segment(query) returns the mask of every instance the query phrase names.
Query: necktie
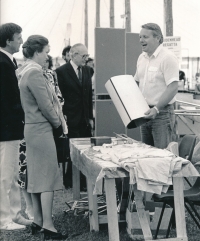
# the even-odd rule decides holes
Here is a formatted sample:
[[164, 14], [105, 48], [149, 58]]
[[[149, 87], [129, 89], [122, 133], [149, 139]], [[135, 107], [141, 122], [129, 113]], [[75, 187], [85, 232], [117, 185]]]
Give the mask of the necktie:
[[76, 69], [78, 69], [78, 76], [80, 84], [82, 84], [82, 76], [81, 67], [80, 66]]
[[15, 66], [16, 70], [18, 68], [17, 63], [15, 59], [16, 58], [13, 58], [13, 62]]

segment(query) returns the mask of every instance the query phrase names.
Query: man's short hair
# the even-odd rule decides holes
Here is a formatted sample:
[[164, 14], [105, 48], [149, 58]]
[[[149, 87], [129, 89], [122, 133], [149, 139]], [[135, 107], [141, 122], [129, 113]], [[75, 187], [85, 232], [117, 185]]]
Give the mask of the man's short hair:
[[141, 27], [145, 29], [152, 30], [154, 38], [155, 37], [157, 36], [161, 38], [160, 39], [159, 43], [162, 44], [163, 42], [163, 35], [160, 27], [158, 27], [160, 26], [154, 23], [148, 23], [141, 26]]
[[78, 44], [74, 44], [71, 48], [69, 54], [70, 54], [70, 58], [73, 59], [74, 54], [77, 53], [78, 49], [81, 47], [85, 47], [85, 45], [81, 43], [76, 43]]
[[75, 44], [71, 47], [70, 52], [69, 51], [71, 58], [73, 54], [76, 53], [76, 50], [77, 52], [80, 47], [85, 47], [85, 45], [81, 43], [76, 43], [78, 44]]
[[65, 47], [62, 52], [62, 55], [65, 56], [67, 52], [68, 54], [69, 50], [70, 52], [71, 46], [69, 45]]
[[8, 40], [12, 41], [13, 39], [14, 34], [16, 33], [20, 34], [22, 32], [22, 28], [18, 25], [14, 23], [7, 23], [0, 26], [0, 47], [6, 47], [6, 41]]

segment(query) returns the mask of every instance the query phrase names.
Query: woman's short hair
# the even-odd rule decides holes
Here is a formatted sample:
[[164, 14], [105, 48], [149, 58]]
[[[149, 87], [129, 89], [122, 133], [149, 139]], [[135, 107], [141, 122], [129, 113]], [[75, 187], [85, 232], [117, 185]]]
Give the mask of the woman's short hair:
[[154, 23], [148, 23], [141, 26], [141, 27], [145, 29], [152, 30], [154, 38], [155, 37], [157, 36], [161, 38], [160, 39], [159, 43], [162, 44], [163, 42], [163, 35], [160, 27], [158, 27], [160, 26]]
[[14, 34], [16, 33], [20, 34], [22, 32], [22, 28], [18, 25], [14, 23], [7, 23], [0, 26], [0, 47], [6, 47], [6, 41], [8, 40], [12, 41], [13, 39]]
[[22, 47], [23, 49], [22, 51], [24, 56], [27, 58], [29, 58], [33, 57], [33, 56], [35, 52], [40, 52], [38, 53], [42, 52], [45, 46], [48, 45], [49, 42], [47, 38], [43, 36], [39, 35], [33, 35], [29, 36], [27, 40], [23, 45]]

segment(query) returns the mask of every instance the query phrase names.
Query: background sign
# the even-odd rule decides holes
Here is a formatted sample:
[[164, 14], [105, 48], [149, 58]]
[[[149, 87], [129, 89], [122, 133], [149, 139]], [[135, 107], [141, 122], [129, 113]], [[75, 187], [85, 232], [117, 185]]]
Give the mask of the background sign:
[[169, 37], [164, 37], [163, 42], [163, 47], [168, 49], [172, 51], [177, 57], [180, 63], [182, 61], [181, 54], [181, 37], [179, 36], [167, 36]]

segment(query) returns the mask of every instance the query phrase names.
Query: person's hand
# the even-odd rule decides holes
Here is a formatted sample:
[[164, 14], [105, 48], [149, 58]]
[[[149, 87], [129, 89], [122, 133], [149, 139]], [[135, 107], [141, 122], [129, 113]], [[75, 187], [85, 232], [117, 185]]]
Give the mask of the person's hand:
[[196, 86], [198, 91], [200, 92], [200, 83], [197, 83]]
[[92, 130], [94, 127], [94, 121], [91, 119], [89, 119], [89, 123], [91, 127]]
[[155, 119], [156, 115], [158, 114], [155, 108], [150, 108], [147, 112], [143, 113], [145, 114], [144, 118], [147, 119]]
[[60, 126], [54, 129], [53, 130], [53, 136], [56, 138], [58, 138], [62, 136], [63, 135], [63, 131], [62, 126], [61, 124]]

